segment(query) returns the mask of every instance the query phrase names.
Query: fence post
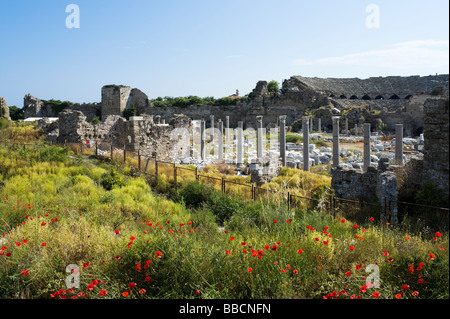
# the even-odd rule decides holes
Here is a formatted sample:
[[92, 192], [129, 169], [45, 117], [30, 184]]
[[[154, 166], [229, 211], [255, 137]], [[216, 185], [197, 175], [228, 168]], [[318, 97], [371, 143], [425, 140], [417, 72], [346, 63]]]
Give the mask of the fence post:
[[150, 158], [147, 158], [146, 164], [144, 169], [144, 173], [145, 175], [148, 167], [149, 161], [150, 163]]
[[126, 145], [124, 145], [123, 154], [123, 161], [125, 165], [126, 162]]
[[255, 201], [254, 190], [254, 184], [252, 184], [251, 187], [251, 196], [253, 203]]
[[173, 164], [174, 170], [174, 179], [175, 187], [177, 187], [177, 168], [175, 163]]
[[291, 199], [290, 192], [287, 193], [288, 199], [288, 211], [292, 210], [291, 209]]
[[199, 181], [198, 170], [197, 166], [195, 169], [196, 181], [197, 183]]
[[110, 147], [111, 161], [113, 161], [113, 146], [112, 141]]
[[96, 139], [95, 144], [95, 156], [98, 157], [98, 142]]
[[158, 165], [157, 156], [155, 156], [155, 173], [156, 179], [158, 176]]
[[141, 161], [140, 150], [138, 150], [138, 169], [140, 173], [141, 171]]

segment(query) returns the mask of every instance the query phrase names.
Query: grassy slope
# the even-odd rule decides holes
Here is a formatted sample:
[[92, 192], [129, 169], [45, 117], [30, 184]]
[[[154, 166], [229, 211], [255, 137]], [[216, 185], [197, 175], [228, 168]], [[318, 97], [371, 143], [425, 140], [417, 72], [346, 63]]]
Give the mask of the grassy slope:
[[[90, 298], [124, 298], [124, 294], [136, 298], [320, 298], [333, 296], [343, 298], [371, 298], [374, 291], [380, 292], [380, 298], [393, 298], [403, 292], [402, 298], [448, 298], [448, 234], [434, 241], [399, 232], [389, 226], [367, 223], [356, 228], [351, 221], [334, 221], [327, 216], [299, 212], [288, 212], [284, 208], [261, 204], [246, 205], [225, 223], [226, 231], [220, 230], [216, 222], [216, 217], [208, 206], [193, 210], [187, 209], [183, 204], [171, 202], [153, 193], [144, 179], [127, 176], [129, 170], [118, 168], [126, 186], [107, 191], [100, 184], [104, 173], [110, 171], [111, 165], [78, 157], [70, 158], [61, 149], [42, 146], [36, 150], [6, 149], [0, 146], [0, 176], [4, 183], [0, 190], [0, 226], [2, 231], [0, 263], [0, 297], [5, 298], [53, 298], [65, 297]], [[360, 291], [365, 282], [366, 267], [373, 263], [379, 267], [381, 284], [379, 288]], [[80, 287], [72, 292], [66, 290], [66, 267], [72, 264], [79, 265]], [[402, 291], [402, 285], [410, 285], [408, 289]]]

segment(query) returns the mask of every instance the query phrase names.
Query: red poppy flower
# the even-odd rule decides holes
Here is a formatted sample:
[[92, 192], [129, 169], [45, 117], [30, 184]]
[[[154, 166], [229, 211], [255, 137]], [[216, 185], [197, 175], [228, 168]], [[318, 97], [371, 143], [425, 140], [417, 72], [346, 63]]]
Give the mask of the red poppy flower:
[[350, 246], [349, 248], [352, 252], [355, 248], [354, 246]]
[[397, 299], [401, 299], [402, 298], [402, 294], [396, 294], [395, 297]]
[[347, 277], [351, 275], [351, 271], [347, 271], [345, 274]]
[[303, 250], [302, 249], [298, 249], [297, 252], [299, 254], [303, 253]]
[[83, 266], [83, 268], [87, 268], [89, 265], [89, 263], [84, 263]]
[[374, 221], [374, 218], [372, 217], [368, 219], [371, 221]]
[[122, 293], [123, 298], [124, 297], [128, 297], [129, 294], [128, 291], [126, 291]]
[[100, 296], [106, 296], [107, 295], [107, 291], [105, 290], [101, 290], [99, 293]]
[[29, 272], [28, 270], [24, 270], [20, 273], [24, 276], [26, 276], [30, 273]]
[[373, 292], [372, 297], [373, 298], [378, 299], [380, 297], [380, 293], [378, 292]]
[[425, 283], [424, 282], [424, 280], [422, 279], [418, 279], [418, 283], [421, 284]]
[[296, 270], [293, 270], [293, 272], [296, 276], [298, 274], [298, 270], [294, 269]]
[[253, 271], [253, 269], [252, 268], [248, 268], [247, 272], [249, 273]]
[[389, 253], [387, 251], [383, 251], [383, 253], [385, 256], [389, 256]]
[[134, 289], [132, 288], [136, 287], [137, 284], [135, 283], [129, 283], [129, 285], [128, 285], [130, 289]]
[[356, 270], [360, 270], [362, 266], [360, 265], [356, 265], [355, 269], [356, 267]]
[[402, 290], [406, 290], [409, 289], [410, 286], [409, 285], [403, 284], [401, 288]]
[[346, 221], [347, 220], [343, 219], [342, 218], [341, 223], [345, 223]]
[[46, 246], [48, 244], [46, 243], [45, 242], [40, 245], [42, 246]]
[[121, 232], [119, 230], [115, 230], [115, 234], [117, 235]]
[[234, 240], [235, 239], [232, 235], [229, 240], [230, 241]]
[[156, 259], [157, 258], [160, 258], [162, 255], [163, 254], [159, 251], [158, 250], [155, 254]]
[[151, 278], [150, 277], [146, 277], [145, 280], [147, 282], [151, 280]]
[[277, 223], [277, 220], [274, 220], [273, 223]]
[[434, 260], [435, 255], [431, 253], [427, 256], [429, 256], [428, 260]]
[[443, 235], [439, 232], [437, 232], [436, 231], [435, 236], [439, 238], [440, 237]]
[[358, 229], [359, 227], [359, 226], [355, 224], [353, 227], [354, 229]]

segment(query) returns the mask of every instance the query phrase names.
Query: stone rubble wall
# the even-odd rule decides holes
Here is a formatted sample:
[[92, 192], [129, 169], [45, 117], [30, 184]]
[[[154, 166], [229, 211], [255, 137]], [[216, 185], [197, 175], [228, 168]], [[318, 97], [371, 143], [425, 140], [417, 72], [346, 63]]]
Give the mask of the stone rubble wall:
[[434, 184], [446, 194], [449, 195], [449, 98], [444, 99], [427, 99], [424, 105], [424, 165], [423, 180], [432, 182]]
[[10, 115], [9, 108], [7, 104], [5, 99], [2, 97], [0, 97], [0, 118], [2, 117], [7, 119], [10, 120], [11, 120]]

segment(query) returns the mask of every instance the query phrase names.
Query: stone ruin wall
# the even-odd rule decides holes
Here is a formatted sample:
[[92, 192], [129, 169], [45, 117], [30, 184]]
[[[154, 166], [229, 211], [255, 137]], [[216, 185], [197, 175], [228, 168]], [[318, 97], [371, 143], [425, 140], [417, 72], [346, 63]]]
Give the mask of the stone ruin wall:
[[86, 116], [80, 111], [66, 109], [59, 114], [58, 128], [59, 132], [57, 142], [62, 143], [77, 143], [89, 140], [97, 141], [102, 144], [109, 144], [117, 147], [124, 148], [129, 151], [139, 151], [142, 155], [150, 157], [157, 155], [160, 160], [173, 160], [176, 154], [172, 154], [173, 145], [175, 143], [173, 134], [174, 128], [182, 128], [192, 133], [192, 121], [187, 117], [183, 115], [177, 115], [172, 118], [168, 124], [163, 125], [159, 124], [155, 124], [152, 116], [132, 117], [129, 120], [117, 115], [108, 116], [104, 122], [95, 125], [88, 122]]
[[424, 120], [424, 147], [423, 180], [431, 182], [444, 192], [444, 194], [449, 194], [449, 98], [445, 99], [427, 99], [424, 105], [424, 111], [425, 115]]
[[5, 99], [2, 97], [0, 97], [0, 118], [6, 118], [7, 120], [11, 120], [10, 115], [9, 108], [7, 104]]

